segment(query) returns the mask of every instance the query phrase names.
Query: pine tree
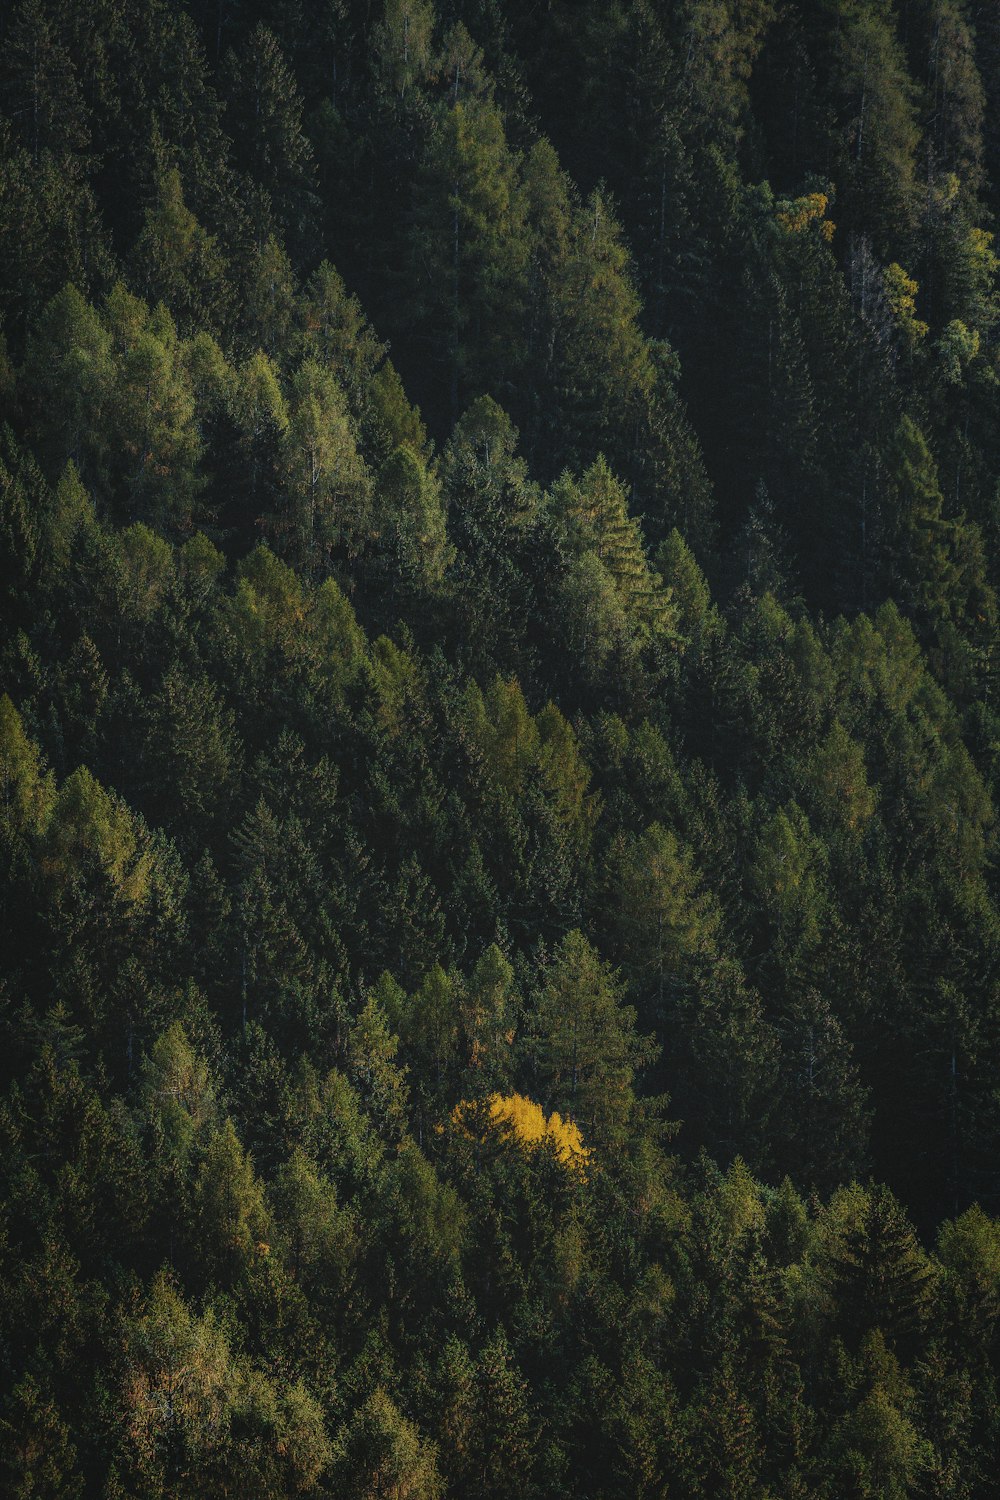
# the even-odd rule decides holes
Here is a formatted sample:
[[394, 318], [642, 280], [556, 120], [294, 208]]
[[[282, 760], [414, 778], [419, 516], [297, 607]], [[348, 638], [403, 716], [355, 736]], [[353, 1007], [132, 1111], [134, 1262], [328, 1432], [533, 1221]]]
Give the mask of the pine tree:
[[635, 1010], [621, 1003], [621, 983], [579, 931], [573, 931], [562, 941], [544, 970], [536, 1009], [530, 1021], [530, 1053], [547, 1108], [555, 1108], [578, 1124], [586, 1140], [612, 1147], [624, 1138], [634, 1103], [633, 1085], [637, 1071], [653, 1059], [656, 1050], [651, 1040], [635, 1034]]
[[63, 161], [85, 150], [90, 142], [87, 111], [71, 52], [65, 47], [40, 0], [23, 0], [15, 9], [5, 36], [4, 61], [0, 78], [0, 102], [28, 148], [37, 168], [45, 151]]
[[199, 1256], [204, 1256], [209, 1268], [225, 1282], [232, 1280], [255, 1253], [259, 1253], [270, 1237], [270, 1217], [262, 1188], [255, 1174], [252, 1162], [242, 1148], [231, 1120], [227, 1120], [207, 1143], [196, 1181], [195, 1201]]
[[225, 260], [213, 235], [207, 234], [185, 202], [179, 170], [164, 170], [157, 179], [155, 201], [146, 211], [143, 228], [132, 256], [137, 272], [135, 280], [151, 302], [162, 301], [168, 306], [183, 332], [210, 329], [219, 333], [228, 323], [230, 294], [227, 282]]
[[782, 1049], [778, 1085], [780, 1115], [786, 1123], [783, 1132], [784, 1167], [794, 1167], [798, 1182], [811, 1185], [821, 1192], [860, 1175], [866, 1160], [870, 1121], [865, 1092], [859, 1077], [859, 1070], [843, 1028], [828, 1003], [817, 991], [809, 991], [792, 1001], [776, 1026]]
[[371, 494], [371, 478], [356, 445], [342, 391], [332, 376], [313, 360], [306, 360], [292, 379], [286, 428], [283, 438], [283, 462], [287, 479], [288, 513], [271, 523], [288, 536], [287, 547], [291, 557], [301, 566], [314, 573], [321, 572], [333, 548], [341, 546], [354, 553], [362, 549], [369, 525], [368, 510]]
[[414, 1500], [437, 1500], [443, 1492], [434, 1447], [422, 1437], [414, 1424], [406, 1418], [382, 1388], [377, 1388], [355, 1411], [347, 1434], [346, 1453], [342, 1471], [344, 1480], [361, 1500], [386, 1500], [404, 1494]]
[[900, 1205], [886, 1187], [873, 1187], [860, 1198], [856, 1213], [829, 1250], [826, 1273], [835, 1291], [838, 1322], [848, 1336], [856, 1341], [870, 1330], [878, 1330], [890, 1346], [904, 1355], [911, 1349], [927, 1314], [933, 1279], [932, 1272]]
[[485, 391], [503, 401], [517, 388], [524, 295], [525, 250], [524, 209], [515, 161], [507, 144], [499, 111], [491, 100], [471, 95], [457, 100], [441, 114], [430, 137], [414, 189], [414, 203], [407, 235], [407, 262], [421, 267], [420, 279], [410, 290], [407, 318], [439, 369], [444, 408], [454, 423], [469, 399]]
[[264, 191], [260, 207], [265, 224], [271, 215], [301, 256], [309, 253], [313, 244], [317, 206], [314, 154], [302, 123], [303, 101], [275, 34], [260, 21], [226, 62], [228, 107], [226, 122], [240, 152], [240, 163], [258, 189]]
[[672, 832], [654, 823], [641, 836], [622, 839], [610, 854], [609, 886], [623, 969], [638, 996], [654, 1007], [657, 1017], [664, 1020], [671, 1008], [670, 997], [690, 985], [695, 969], [715, 955], [721, 914], [703, 884], [689, 850], [683, 847]]

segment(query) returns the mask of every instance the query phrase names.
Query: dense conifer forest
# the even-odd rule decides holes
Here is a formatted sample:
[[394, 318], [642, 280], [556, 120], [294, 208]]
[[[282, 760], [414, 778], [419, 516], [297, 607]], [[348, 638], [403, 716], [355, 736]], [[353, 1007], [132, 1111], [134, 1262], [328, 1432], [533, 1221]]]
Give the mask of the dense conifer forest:
[[980, 1500], [1000, 1493], [1000, 410], [1000, 4], [966, 0], [7, 0], [0, 16], [0, 1493], [18, 1500], [284, 1500]]

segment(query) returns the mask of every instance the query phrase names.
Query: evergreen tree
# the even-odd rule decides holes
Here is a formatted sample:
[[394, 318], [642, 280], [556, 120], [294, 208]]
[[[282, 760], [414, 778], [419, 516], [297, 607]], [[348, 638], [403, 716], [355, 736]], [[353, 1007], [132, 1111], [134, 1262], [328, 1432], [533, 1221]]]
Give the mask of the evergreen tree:
[[300, 254], [311, 250], [317, 204], [314, 185], [315, 169], [312, 149], [302, 124], [302, 99], [276, 36], [262, 21], [257, 24], [227, 61], [227, 126], [239, 150], [240, 163], [258, 193], [257, 212], [265, 225], [272, 219], [289, 237], [291, 243]]
[[543, 972], [543, 982], [531, 1026], [531, 1053], [546, 1103], [578, 1123], [586, 1140], [613, 1146], [624, 1138], [634, 1103], [633, 1085], [637, 1071], [652, 1060], [656, 1050], [651, 1041], [635, 1034], [635, 1009], [622, 1005], [620, 986], [613, 973], [578, 930], [565, 937]]

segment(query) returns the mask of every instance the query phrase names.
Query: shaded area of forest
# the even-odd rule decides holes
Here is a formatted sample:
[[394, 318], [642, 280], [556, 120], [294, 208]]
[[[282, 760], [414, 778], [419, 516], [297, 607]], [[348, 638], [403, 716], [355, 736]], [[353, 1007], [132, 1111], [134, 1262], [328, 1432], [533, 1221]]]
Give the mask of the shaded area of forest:
[[439, 0], [16, 1], [0, 13], [0, 1371], [0, 1488], [16, 1497], [685, 1497], [986, 1497], [997, 1494], [1000, 1226], [1000, 919], [997, 902], [1000, 268], [993, 232], [1000, 184], [1000, 9], [984, 0]]

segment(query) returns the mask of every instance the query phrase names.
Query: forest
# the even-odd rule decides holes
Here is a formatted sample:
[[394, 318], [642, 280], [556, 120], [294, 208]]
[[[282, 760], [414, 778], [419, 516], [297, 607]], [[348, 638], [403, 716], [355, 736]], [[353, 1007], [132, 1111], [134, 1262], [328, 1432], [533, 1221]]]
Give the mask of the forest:
[[6, 0], [0, 17], [0, 1495], [37, 1500], [985, 1500], [1000, 1496], [1000, 252], [1000, 3], [985, 0]]

